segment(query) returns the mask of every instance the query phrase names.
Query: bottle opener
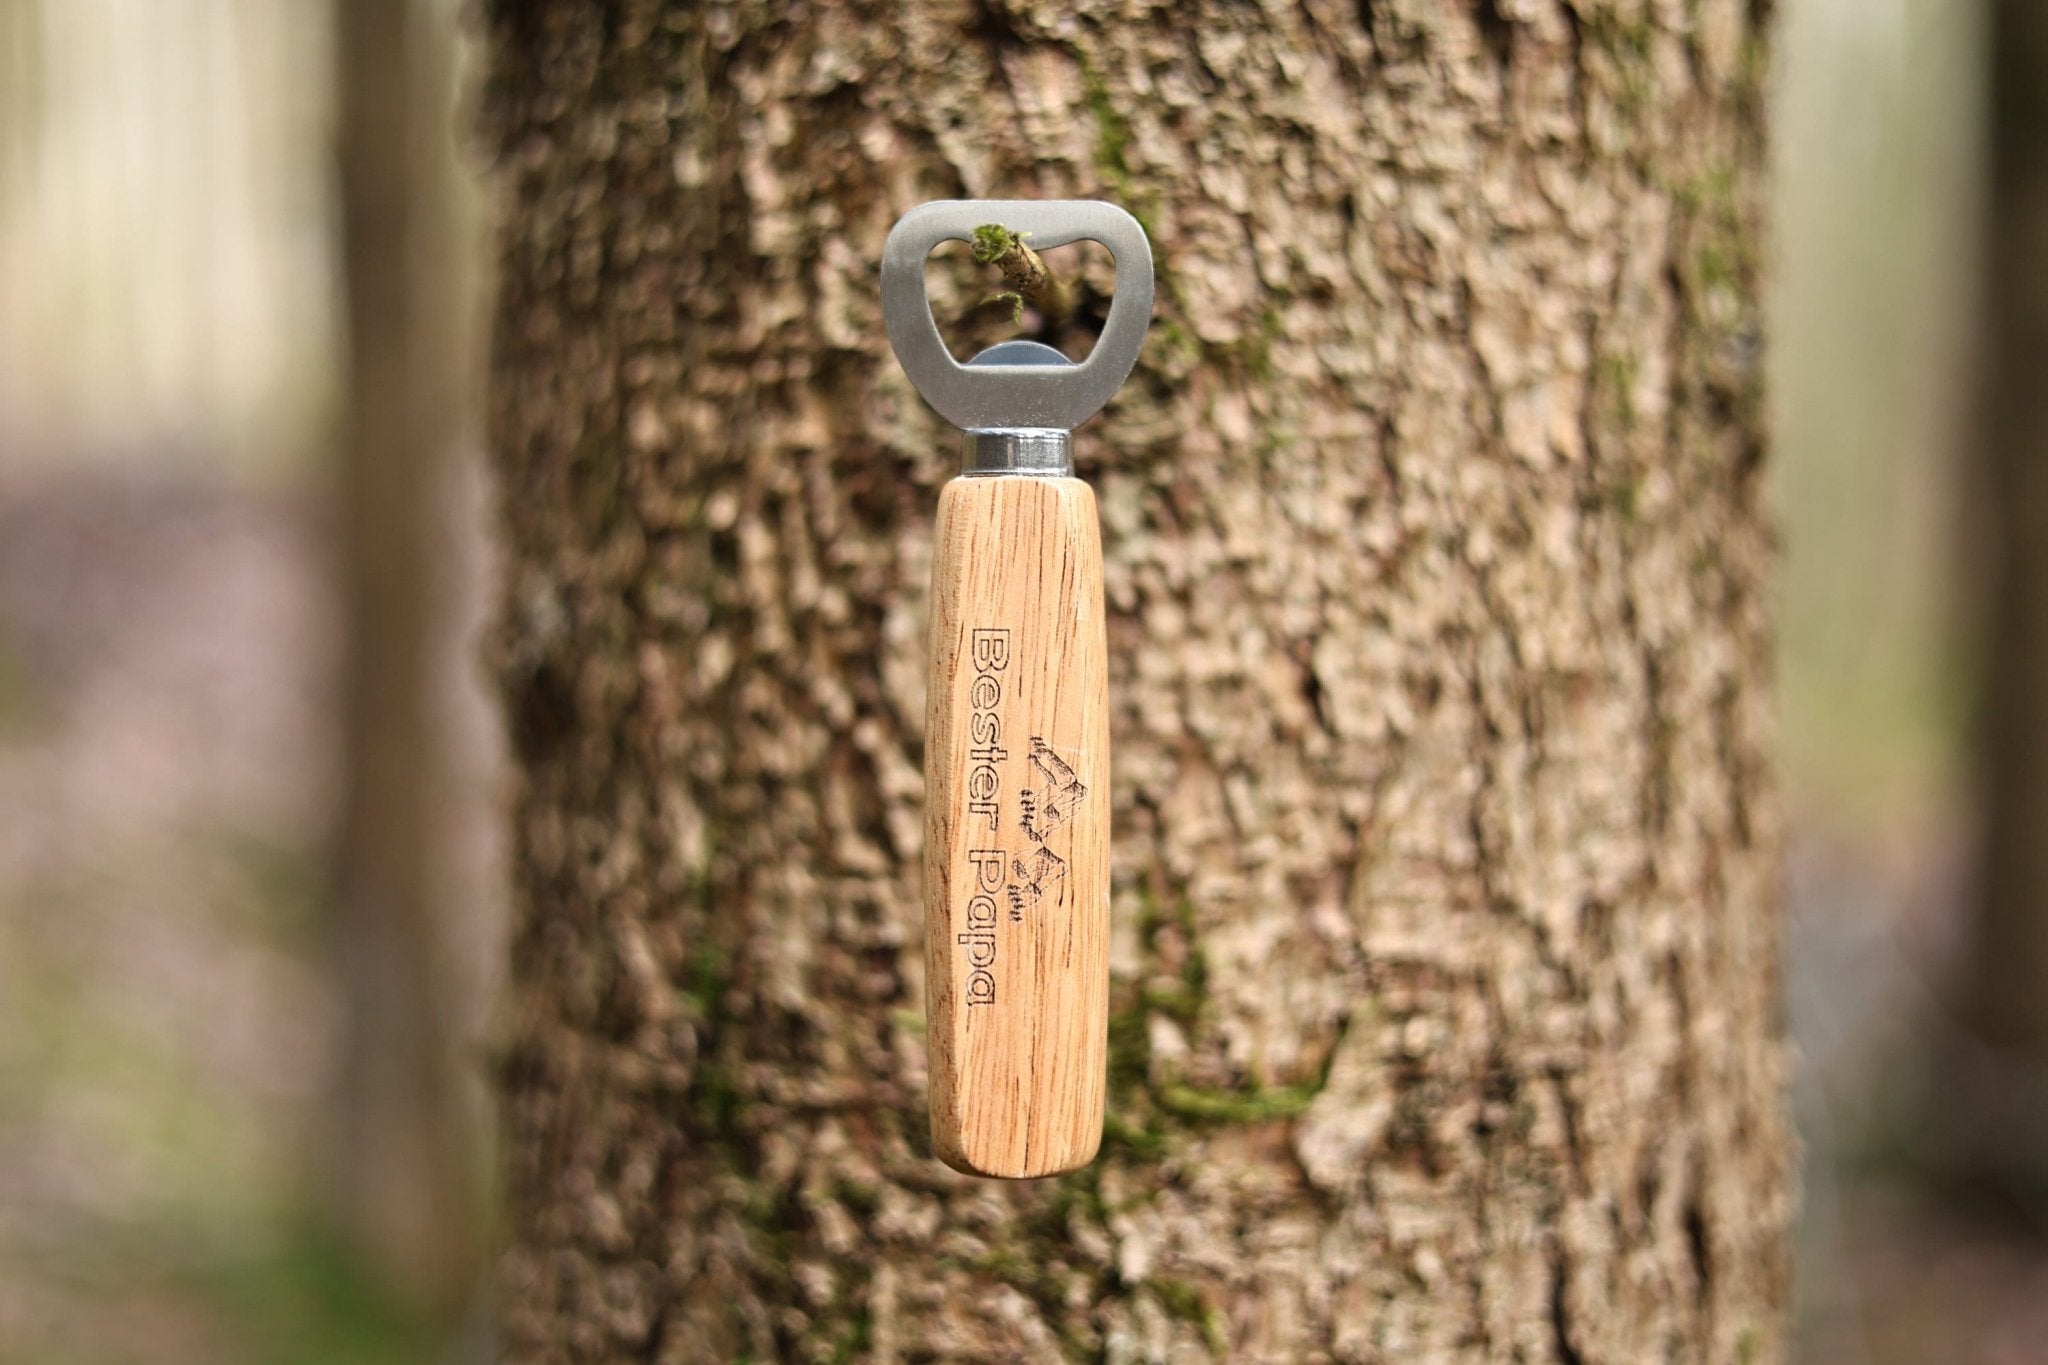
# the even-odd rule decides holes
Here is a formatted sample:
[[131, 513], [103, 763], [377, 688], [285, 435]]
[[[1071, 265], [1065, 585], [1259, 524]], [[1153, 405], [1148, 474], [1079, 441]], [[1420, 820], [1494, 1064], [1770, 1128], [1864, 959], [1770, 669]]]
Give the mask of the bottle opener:
[[[1140, 224], [1122, 209], [1100, 201], [955, 201], [930, 202], [906, 213], [886, 238], [881, 275], [883, 318], [897, 358], [921, 396], [964, 434], [962, 473], [944, 485], [937, 509], [931, 601], [924, 875], [931, 1128], [935, 1153], [964, 1172], [1020, 1179], [1084, 1166], [1100, 1147], [1106, 1088], [1108, 979], [1110, 770], [1105, 619], [1098, 516], [1091, 488], [1073, 476], [1071, 432], [1109, 401], [1133, 368], [1149, 322], [1154, 285], [1150, 248]], [[939, 335], [925, 291], [925, 260], [941, 241], [967, 241], [980, 224], [1001, 224], [1041, 251], [1087, 238], [1114, 255], [1114, 293], [1101, 337], [1078, 365], [1040, 342], [1005, 341], [960, 364]]]

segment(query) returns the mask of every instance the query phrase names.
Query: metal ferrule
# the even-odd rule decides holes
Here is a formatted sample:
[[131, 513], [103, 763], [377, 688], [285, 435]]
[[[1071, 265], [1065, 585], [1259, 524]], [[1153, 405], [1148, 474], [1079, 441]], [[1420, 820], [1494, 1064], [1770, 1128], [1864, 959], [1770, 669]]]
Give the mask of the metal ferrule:
[[1022, 475], [1064, 477], [1073, 473], [1071, 432], [1054, 428], [977, 428], [963, 432], [961, 475], [965, 476]]

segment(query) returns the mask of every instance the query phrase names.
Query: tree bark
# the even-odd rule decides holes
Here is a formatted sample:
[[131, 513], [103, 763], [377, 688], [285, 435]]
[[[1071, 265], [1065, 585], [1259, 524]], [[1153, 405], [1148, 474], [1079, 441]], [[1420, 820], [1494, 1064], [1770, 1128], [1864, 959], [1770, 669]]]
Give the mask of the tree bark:
[[[1731, 0], [1565, 8], [1549, 0], [1169, 7], [944, 3], [704, 6], [504, 0], [488, 8], [502, 259], [491, 412], [509, 568], [496, 647], [519, 766], [512, 1016], [503, 1064], [510, 1244], [500, 1284], [510, 1360], [1759, 1361], [1782, 1358], [1790, 1175], [1779, 1020], [1777, 814], [1767, 769], [1770, 533], [1763, 507], [1757, 306], [1763, 18]], [[1111, 1114], [1103, 1157], [1072, 1177], [1010, 1185], [955, 1176], [930, 1157], [925, 1126], [919, 888], [925, 596], [932, 512], [958, 443], [890, 361], [876, 298], [881, 240], [901, 211], [931, 197], [1109, 197], [1145, 221], [1159, 262], [1159, 304], [1141, 367], [1076, 447], [1104, 514], [1115, 751]]]

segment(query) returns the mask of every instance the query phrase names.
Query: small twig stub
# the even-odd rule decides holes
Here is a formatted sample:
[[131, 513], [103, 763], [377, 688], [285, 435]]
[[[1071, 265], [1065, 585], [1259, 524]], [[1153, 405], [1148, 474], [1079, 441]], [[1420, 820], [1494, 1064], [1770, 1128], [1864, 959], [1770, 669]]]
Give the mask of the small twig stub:
[[1010, 289], [991, 297], [990, 302], [1014, 302], [1019, 318], [1025, 302], [1038, 310], [1052, 326], [1064, 324], [1075, 309], [1072, 288], [1049, 270], [1040, 256], [1026, 243], [1024, 235], [998, 224], [983, 224], [972, 230], [972, 256], [977, 263], [998, 267]]

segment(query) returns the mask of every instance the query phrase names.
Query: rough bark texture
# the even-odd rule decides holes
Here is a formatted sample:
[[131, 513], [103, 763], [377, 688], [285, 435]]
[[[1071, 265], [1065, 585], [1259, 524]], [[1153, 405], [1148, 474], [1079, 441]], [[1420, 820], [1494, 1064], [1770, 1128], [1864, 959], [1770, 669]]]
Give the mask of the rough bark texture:
[[[502, 1278], [505, 1346], [514, 1361], [872, 1359], [1752, 1361], [1782, 1356], [1789, 1176], [1778, 1016], [1776, 811], [1770, 794], [1756, 270], [1762, 16], [1728, 0], [1567, 7], [1545, 0], [1275, 6], [950, 3], [714, 6], [503, 0], [489, 9], [503, 265], [492, 410], [509, 564], [499, 658], [524, 780], [515, 815], [521, 913], [504, 1069], [511, 1243]], [[1106, 196], [1146, 221], [1161, 268], [1155, 325], [1138, 373], [1076, 446], [1103, 508], [1116, 752], [1111, 1124], [1102, 1160], [1071, 1178], [1013, 1185], [952, 1176], [926, 1150], [918, 882], [924, 621], [932, 510], [958, 445], [889, 360], [875, 294], [883, 234], [913, 202], [956, 196]]]

